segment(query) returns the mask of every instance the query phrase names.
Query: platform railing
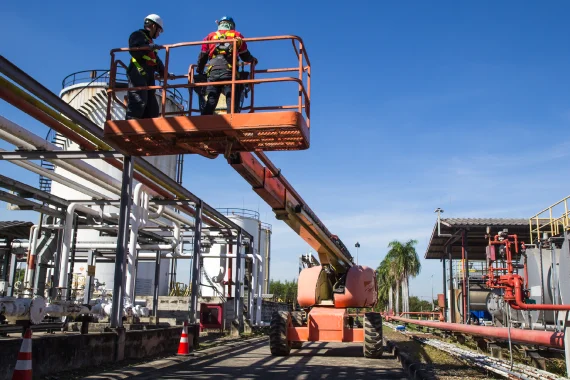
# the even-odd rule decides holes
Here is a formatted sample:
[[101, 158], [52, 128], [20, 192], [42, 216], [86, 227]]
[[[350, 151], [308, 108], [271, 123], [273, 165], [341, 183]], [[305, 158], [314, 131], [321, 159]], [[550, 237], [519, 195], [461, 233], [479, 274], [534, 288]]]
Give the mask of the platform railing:
[[[310, 93], [311, 71], [309, 58], [301, 38], [293, 35], [278, 36], [240, 39], [250, 45], [260, 42], [291, 40], [298, 63], [297, 67], [279, 68], [257, 70], [255, 66], [248, 63], [238, 63], [237, 53], [232, 54], [232, 80], [215, 82], [216, 86], [232, 85], [232, 97], [230, 114], [235, 114], [236, 85], [249, 85], [251, 89], [250, 105], [242, 108], [242, 110], [251, 112], [273, 110], [295, 110], [305, 116], [306, 122], [310, 128]], [[191, 100], [189, 109], [170, 112], [166, 112], [166, 104], [167, 94], [169, 90], [186, 88], [190, 90], [190, 98], [194, 88], [205, 87], [214, 84], [206, 82], [195, 83], [194, 65], [190, 65], [189, 72], [185, 75], [168, 76], [172, 50], [187, 47], [200, 46], [204, 44], [219, 44], [219, 40], [208, 41], [186, 42], [160, 46], [165, 50], [164, 69], [162, 76], [162, 84], [153, 86], [125, 87], [116, 88], [117, 67], [127, 68], [124, 62], [117, 58], [117, 54], [133, 51], [149, 50], [144, 48], [119, 48], [111, 50], [111, 64], [109, 86], [108, 91], [107, 120], [111, 120], [111, 111], [113, 100], [122, 103], [116, 96], [117, 92], [140, 90], [162, 90], [161, 117], [181, 115], [190, 115], [192, 111], [200, 111], [192, 108]], [[297, 104], [291, 105], [261, 106], [255, 106], [255, 85], [282, 82], [294, 82], [298, 84], [298, 97]], [[250, 79], [236, 79], [239, 65], [251, 65]], [[256, 74], [289, 73], [296, 73], [295, 77], [255, 78]], [[228, 39], [223, 42], [233, 43], [233, 51], [238, 52], [238, 39]], [[171, 80], [187, 78], [187, 83], [170, 84]]]
[[[529, 219], [531, 243], [535, 242], [542, 238], [541, 234], [547, 232], [554, 236], [561, 234], [570, 227], [570, 214], [568, 206], [569, 195], [561, 200], [542, 210], [530, 218]], [[558, 213], [559, 216], [555, 215]]]

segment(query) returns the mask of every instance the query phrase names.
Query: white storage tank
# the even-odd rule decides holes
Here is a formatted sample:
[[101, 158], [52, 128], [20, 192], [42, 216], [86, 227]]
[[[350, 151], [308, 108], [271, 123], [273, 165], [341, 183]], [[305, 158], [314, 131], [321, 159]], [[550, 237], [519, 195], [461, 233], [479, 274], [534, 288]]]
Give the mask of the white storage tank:
[[[542, 248], [542, 280], [541, 277], [540, 265], [541, 257], [539, 248], [527, 248], [526, 252], [528, 262], [527, 266], [528, 276], [528, 285], [530, 292], [530, 298], [534, 300], [537, 304], [553, 304], [553, 294], [552, 290], [553, 286], [552, 265], [552, 253], [550, 248]], [[555, 323], [555, 313], [552, 311], [529, 311], [533, 322], [542, 322], [542, 316], [543, 312], [547, 324], [551, 324]], [[555, 248], [554, 253], [555, 265], [560, 262], [560, 249]], [[542, 281], [544, 285], [544, 299], [542, 299]], [[562, 287], [566, 287], [566, 284], [561, 283]], [[557, 270], [560, 271], [560, 266], [557, 265]], [[557, 303], [561, 303], [560, 296]]]
[[[104, 70], [92, 70], [74, 73], [64, 79], [60, 97], [102, 128], [106, 119], [108, 76]], [[137, 295], [151, 288], [151, 295], [154, 288], [154, 262], [140, 262], [137, 271]], [[144, 158], [173, 179], [177, 178], [177, 155], [166, 156], [146, 157]], [[97, 262], [95, 277], [109, 290], [113, 290], [114, 278], [114, 263]], [[69, 188], [56, 182], [51, 182], [51, 193], [70, 200], [91, 200], [90, 196]], [[79, 229], [77, 237], [77, 242], [115, 242], [117, 237], [103, 236], [96, 230], [85, 230]], [[122, 172], [100, 159], [85, 160], [85, 162], [119, 181], [122, 179]], [[161, 263], [161, 269], [159, 289], [161, 295], [168, 295], [168, 274], [171, 260], [163, 259]], [[182, 97], [179, 92], [169, 94], [167, 98], [166, 112], [180, 111], [181, 107]], [[79, 146], [57, 133], [51, 142], [61, 147], [65, 150], [79, 150]], [[116, 102], [113, 102], [111, 114], [113, 119], [124, 119], [126, 110]], [[84, 180], [64, 169], [55, 166], [56, 173], [85, 184]], [[120, 197], [94, 184], [88, 184], [88, 187], [113, 199]], [[85, 263], [79, 263], [74, 266], [73, 273], [85, 275]], [[127, 87], [126, 76], [118, 74], [117, 79], [117, 86]], [[117, 98], [126, 103], [126, 92], [117, 92]], [[117, 213], [118, 209], [114, 206], [105, 206], [104, 211]], [[157, 99], [161, 102], [161, 93], [157, 91]], [[139, 181], [133, 180], [133, 188]]]
[[[202, 253], [204, 272], [208, 278], [202, 278], [201, 283], [202, 283], [201, 294], [204, 297], [215, 297], [222, 293], [226, 297], [235, 297], [235, 286], [231, 286], [231, 292], [228, 293], [228, 286], [223, 284], [228, 282], [230, 264], [232, 269], [232, 283], [235, 283], [237, 274], [236, 259], [231, 259], [220, 257], [229, 253], [229, 248], [227, 244], [216, 244], [211, 247], [208, 252]], [[270, 241], [267, 237], [271, 234], [271, 226], [265, 223], [260, 222], [258, 212], [250, 210], [228, 208], [230, 209], [218, 209], [236, 224], [253, 236], [254, 242], [253, 246], [249, 253], [257, 255], [262, 252], [261, 256], [263, 261], [265, 258], [265, 252], [270, 252]], [[241, 278], [242, 284], [241, 291], [243, 296], [243, 280], [245, 264], [245, 258], [241, 258]], [[259, 278], [265, 283], [265, 271], [262, 269], [259, 274]], [[232, 252], [235, 256], [237, 248], [235, 243], [232, 248]], [[242, 249], [242, 255], [246, 251]], [[263, 239], [259, 238], [263, 235]]]
[[263, 279], [262, 288], [262, 294], [266, 294], [269, 293], [270, 266], [271, 250], [271, 240], [272, 228], [271, 224], [265, 223], [260, 223], [259, 244], [259, 253], [263, 259], [262, 266]]

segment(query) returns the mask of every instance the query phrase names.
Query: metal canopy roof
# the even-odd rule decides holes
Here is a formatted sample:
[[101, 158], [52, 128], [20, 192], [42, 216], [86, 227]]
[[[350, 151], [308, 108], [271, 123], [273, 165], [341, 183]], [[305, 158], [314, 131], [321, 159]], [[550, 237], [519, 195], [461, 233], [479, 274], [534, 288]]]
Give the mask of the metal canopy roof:
[[445, 252], [445, 246], [451, 244], [452, 259], [462, 259], [461, 244], [461, 231], [466, 230], [466, 247], [469, 260], [486, 260], [486, 247], [489, 241], [485, 238], [487, 227], [490, 227], [490, 231], [493, 235], [500, 231], [507, 229], [510, 234], [517, 234], [520, 240], [526, 242], [530, 242], [530, 236], [529, 223], [528, 219], [476, 218], [450, 218], [446, 219], [441, 219], [439, 235], [438, 232], [438, 223], [436, 221], [427, 250], [425, 254], [425, 259], [441, 259]]
[[0, 238], [5, 239], [28, 239], [29, 237], [30, 229], [33, 224], [32, 222], [14, 221], [0, 221]]

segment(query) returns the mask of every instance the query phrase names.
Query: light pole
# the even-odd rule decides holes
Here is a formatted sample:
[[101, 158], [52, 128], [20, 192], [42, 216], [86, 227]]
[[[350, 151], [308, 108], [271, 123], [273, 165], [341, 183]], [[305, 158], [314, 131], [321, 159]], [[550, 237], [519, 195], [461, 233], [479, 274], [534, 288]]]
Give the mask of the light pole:
[[358, 243], [357, 241], [355, 245], [357, 251], [356, 256], [356, 263], [358, 266], [358, 251], [360, 247], [359, 241]]

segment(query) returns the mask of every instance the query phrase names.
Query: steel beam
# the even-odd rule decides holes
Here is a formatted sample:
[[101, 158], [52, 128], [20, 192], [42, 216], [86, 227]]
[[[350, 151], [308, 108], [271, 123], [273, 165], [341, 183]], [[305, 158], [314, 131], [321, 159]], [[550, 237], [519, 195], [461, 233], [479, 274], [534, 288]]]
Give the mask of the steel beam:
[[449, 296], [450, 304], [449, 308], [450, 310], [449, 314], [449, 318], [451, 323], [455, 322], [455, 299], [453, 281], [453, 261], [452, 257], [451, 246], [447, 246], [447, 251], [449, 259]]
[[18, 181], [8, 177], [0, 174], [0, 187], [1, 187], [20, 193], [30, 193], [32, 197], [40, 201], [52, 204], [58, 206], [63, 207], [67, 207], [70, 202], [64, 199]]
[[[446, 308], [447, 306], [447, 290], [446, 271], [446, 259], [445, 255], [442, 255], [442, 260], [443, 266], [442, 264], [443, 270], [442, 269], [443, 279], [443, 292], [444, 304]], [[448, 319], [446, 313], [442, 313], [444, 320], [445, 323]]]
[[126, 256], [125, 252], [128, 248], [128, 242], [130, 214], [132, 199], [132, 188], [133, 166], [132, 160], [130, 156], [125, 156], [123, 160], [124, 166], [122, 181], [119, 226], [115, 262], [114, 284], [113, 291], [112, 308], [110, 321], [112, 328], [120, 328], [123, 326], [122, 317], [124, 290], [126, 260]]
[[200, 282], [199, 283], [200, 267], [201, 245], [202, 208], [202, 202], [200, 201], [195, 206], [196, 213], [195, 214], [195, 227], [193, 251], [192, 272], [191, 292], [189, 310], [189, 319], [191, 324], [196, 324], [197, 318], [196, 319], [198, 297]]
[[60, 217], [65, 213], [59, 209], [47, 207], [35, 202], [25, 198], [0, 190], [0, 200], [20, 207], [21, 210], [32, 211], [36, 211], [48, 215], [58, 217]]
[[15, 151], [11, 152], [0, 152], [0, 160], [47, 160], [58, 159], [62, 160], [71, 159], [92, 159], [115, 158], [120, 158], [124, 156], [116, 151]]
[[160, 271], [161, 257], [161, 251], [157, 250], [156, 254], [155, 265], [154, 281], [153, 300], [153, 308], [152, 315], [156, 318], [158, 317], [157, 312], [158, 312], [159, 292]]

